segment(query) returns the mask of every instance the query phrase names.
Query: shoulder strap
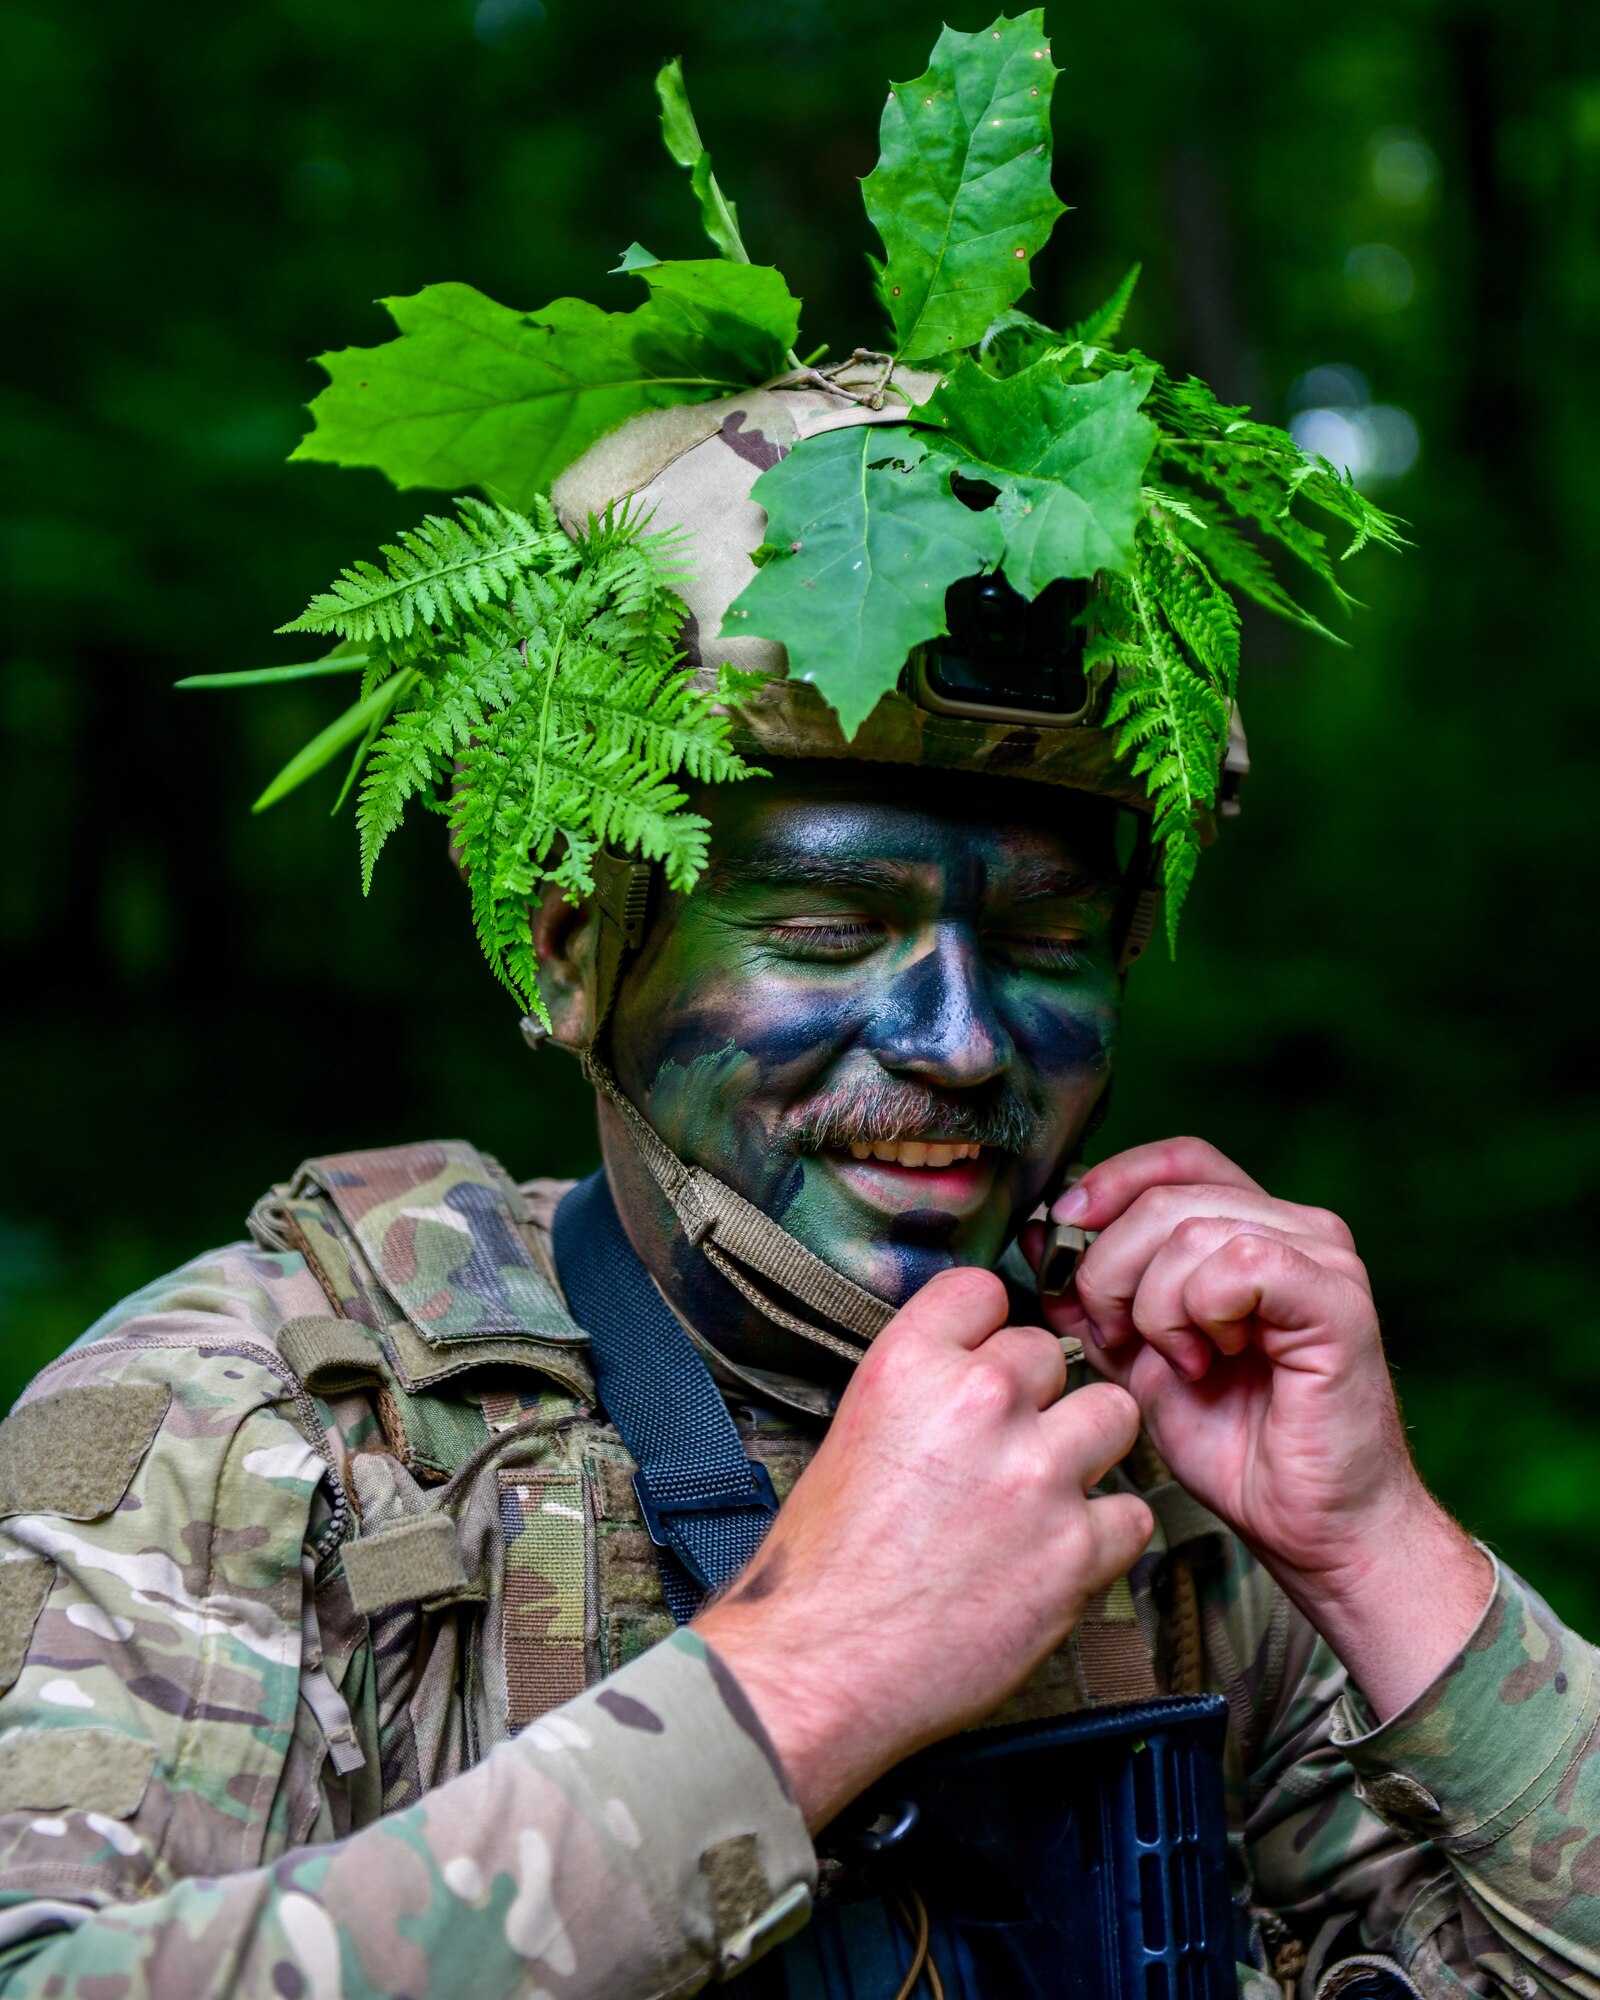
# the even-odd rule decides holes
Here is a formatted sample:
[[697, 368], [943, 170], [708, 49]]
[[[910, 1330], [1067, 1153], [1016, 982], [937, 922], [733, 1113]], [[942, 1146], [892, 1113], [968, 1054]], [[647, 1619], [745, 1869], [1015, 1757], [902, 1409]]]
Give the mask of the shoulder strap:
[[635, 1493], [658, 1555], [667, 1605], [680, 1625], [694, 1615], [706, 1593], [730, 1581], [759, 1548], [778, 1506], [767, 1470], [749, 1459], [705, 1362], [652, 1282], [623, 1230], [603, 1172], [597, 1172], [566, 1195], [555, 1217], [554, 1243], [562, 1281], [588, 1329], [596, 1384], [607, 1413], [636, 1464]]

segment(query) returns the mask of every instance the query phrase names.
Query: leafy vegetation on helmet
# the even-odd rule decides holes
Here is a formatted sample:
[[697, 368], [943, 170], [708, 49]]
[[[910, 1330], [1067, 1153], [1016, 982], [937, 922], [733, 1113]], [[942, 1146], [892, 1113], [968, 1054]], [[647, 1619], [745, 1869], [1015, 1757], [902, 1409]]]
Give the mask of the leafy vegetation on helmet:
[[688, 170], [705, 232], [723, 257], [735, 263], [750, 263], [734, 204], [725, 196], [712, 171], [711, 154], [705, 149], [687, 94], [680, 59], [674, 58], [662, 67], [656, 78], [656, 92], [661, 111], [661, 127], [665, 148], [678, 165]]
[[880, 125], [880, 159], [862, 185], [866, 209], [886, 248], [886, 262], [874, 265], [879, 296], [895, 328], [895, 357], [909, 363], [933, 361], [971, 347], [1029, 286], [1031, 258], [1044, 245], [1064, 207], [1050, 185], [1050, 109], [1056, 71], [1044, 34], [1042, 10], [1035, 9], [971, 35], [943, 28], [926, 74], [908, 83], [892, 84]]
[[790, 551], [760, 568], [727, 615], [753, 634], [784, 637], [791, 674], [814, 683], [852, 736], [885, 690], [874, 663], [894, 658], [897, 676], [912, 647], [945, 631], [944, 596], [950, 583], [998, 563], [1005, 547], [995, 513], [968, 509], [951, 491], [952, 460], [931, 448], [926, 435], [901, 426], [857, 425], [822, 433], [760, 475], [753, 490], [767, 511], [770, 544]]
[[688, 260], [652, 263], [639, 270], [652, 295], [632, 312], [608, 312], [581, 299], [559, 299], [536, 312], [515, 312], [462, 283], [437, 284], [409, 297], [384, 301], [401, 334], [378, 348], [350, 348], [320, 357], [331, 382], [311, 404], [314, 426], [292, 457], [378, 468], [399, 487], [475, 487], [513, 505], [528, 506], [595, 440], [646, 409], [716, 398], [765, 379], [785, 366], [799, 309], [776, 273], [763, 267]]
[[687, 810], [680, 780], [729, 782], [752, 771], [728, 746], [728, 721], [712, 704], [738, 698], [731, 681], [709, 694], [696, 689], [679, 651], [687, 536], [655, 532], [629, 512], [609, 514], [576, 541], [563, 532], [550, 501], [536, 500], [532, 517], [465, 498], [455, 518], [431, 517], [376, 564], [356, 564], [285, 630], [337, 632], [365, 676], [361, 699], [299, 756], [262, 799], [268, 804], [356, 741], [342, 797], [357, 783], [363, 883], [369, 890], [378, 854], [413, 800], [445, 817], [469, 884], [477, 933], [492, 969], [529, 1011], [545, 1017], [527, 919], [527, 904], [548, 881], [575, 900], [593, 890], [593, 857], [603, 843], [660, 861], [672, 886], [688, 889], [705, 865], [707, 822]]
[[[907, 435], [928, 441], [920, 460], [925, 533], [970, 508], [938, 469], [991, 490], [1000, 551], [960, 573], [996, 568], [1028, 600], [1059, 578], [1097, 579], [1086, 667], [1108, 683], [1103, 723], [1148, 789], [1160, 844], [1169, 944], [1197, 863], [1203, 815], [1216, 805], [1239, 669], [1236, 594], [1330, 638], [1335, 636], [1281, 579], [1261, 543], [1307, 570], [1349, 608], [1326, 532], [1309, 514], [1350, 531], [1339, 560], [1372, 543], [1403, 546], [1396, 523], [1324, 460], [1305, 453], [1287, 433], [1223, 403], [1198, 379], [1176, 380], [1144, 356], [1107, 345], [1127, 309], [1136, 272], [1070, 337], [1010, 309], [945, 373], [932, 397], [906, 414]], [[823, 688], [848, 728], [897, 683], [910, 646], [931, 635], [925, 607], [910, 607], [901, 575], [876, 565], [855, 591], [847, 675], [835, 663]], [[839, 502], [823, 487], [813, 519], [788, 511], [757, 579], [736, 599], [732, 614], [756, 613], [750, 628], [804, 654], [822, 604], [797, 602], [783, 585]], [[753, 488], [765, 504], [781, 473], [790, 492], [810, 491], [827, 435], [803, 441]], [[860, 487], [858, 540], [870, 547], [885, 485]], [[877, 451], [887, 461], [892, 450], [879, 427]], [[933, 633], [946, 631], [941, 600]]]
[[[806, 437], [755, 482], [769, 540], [728, 618], [786, 647], [791, 672], [814, 682], [852, 736], [922, 643], [946, 633], [946, 589], [995, 568], [1028, 600], [1061, 578], [1096, 579], [1084, 654], [1118, 752], [1145, 781], [1161, 846], [1169, 938], [1195, 868], [1203, 816], [1215, 805], [1238, 675], [1238, 597], [1327, 634], [1274, 564], [1308, 572], [1348, 607], [1327, 529], [1346, 531], [1345, 557], [1372, 541], [1399, 546], [1397, 526], [1331, 466], [1190, 379], [1116, 345], [1140, 268], [1066, 334], [1017, 306], [1062, 205], [1050, 187], [1050, 105], [1056, 72], [1037, 8], [972, 35], [943, 30], [923, 77], [892, 86], [864, 199], [886, 255], [874, 268], [889, 328], [883, 361], [932, 367], [938, 386], [897, 417]], [[717, 183], [675, 60], [657, 78], [663, 136], [719, 257], [664, 261], [634, 243], [616, 268], [650, 293], [633, 311], [612, 312], [575, 298], [520, 312], [455, 283], [387, 302], [400, 334], [380, 347], [334, 352], [297, 457], [381, 468], [396, 484], [486, 493], [401, 535], [381, 565], [354, 564], [286, 630], [340, 635], [325, 661], [202, 680], [207, 685], [360, 671], [361, 696], [295, 757], [257, 802], [265, 806], [354, 746], [340, 800], [358, 783], [364, 876], [413, 797], [448, 813], [470, 870], [480, 938], [499, 976], [539, 1007], [524, 905], [542, 879], [582, 894], [599, 840], [638, 849], [688, 888], [704, 862], [704, 827], [685, 813], [676, 779], [743, 776], [709, 696], [692, 690], [675, 650], [682, 608], [671, 582], [687, 551], [627, 516], [605, 521], [574, 546], [545, 499], [555, 478], [598, 439], [647, 409], [720, 397], [781, 375], [822, 380], [796, 359], [801, 306], [777, 271], [750, 262], [735, 207]], [[724, 709], [744, 692], [737, 676], [718, 689]], [[881, 407], [882, 389], [838, 391]]]

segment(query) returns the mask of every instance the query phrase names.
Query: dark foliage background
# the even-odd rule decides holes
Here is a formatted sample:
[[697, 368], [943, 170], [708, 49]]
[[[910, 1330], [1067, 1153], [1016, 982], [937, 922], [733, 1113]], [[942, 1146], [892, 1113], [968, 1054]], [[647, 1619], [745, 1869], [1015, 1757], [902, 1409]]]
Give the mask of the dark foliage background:
[[[312, 1152], [463, 1132], [525, 1172], [583, 1169], [593, 1142], [575, 1072], [521, 1051], [514, 1014], [480, 966], [435, 829], [411, 829], [362, 906], [351, 825], [329, 820], [325, 785], [254, 821], [247, 800], [343, 697], [316, 684], [250, 698], [171, 693], [177, 675], [300, 656], [270, 633], [344, 562], [422, 510], [375, 475], [283, 465], [318, 377], [304, 356], [387, 334], [372, 299], [454, 276], [527, 307], [568, 291], [631, 304], [628, 283], [602, 275], [634, 236], [665, 254], [699, 254], [687, 192], [656, 143], [650, 74], [676, 51], [756, 254], [774, 256], [809, 302], [807, 331], [842, 351], [871, 332], [856, 179], [872, 165], [884, 79], [919, 72], [939, 18], [922, 0], [590, 0], [250, 0], [148, 9], [8, 0], [0, 235], [13, 370], [0, 415], [7, 606], [0, 893], [7, 1142], [0, 1151], [0, 1376], [6, 1397], [115, 1296], [238, 1227], [252, 1196]], [[1395, 474], [1373, 490], [1411, 519], [1418, 552], [1360, 565], [1369, 610], [1347, 655], [1275, 628], [1248, 634], [1246, 703], [1257, 764], [1244, 819], [1202, 869], [1177, 962], [1135, 976], [1112, 1142], [1197, 1129], [1283, 1194], [1333, 1205], [1350, 1219], [1375, 1277], [1421, 1463], [1450, 1503], [1592, 1632], [1600, 1626], [1592, 1536], [1600, 1319], [1591, 1224], [1600, 1177], [1590, 831], [1600, 699], [1590, 619], [1596, 488], [1600, 14], [1581, 0], [1168, 0], [1095, 8], [1055, 7], [1060, 189], [1076, 206], [1040, 267], [1039, 310], [1070, 320], [1146, 260], [1128, 338]]]

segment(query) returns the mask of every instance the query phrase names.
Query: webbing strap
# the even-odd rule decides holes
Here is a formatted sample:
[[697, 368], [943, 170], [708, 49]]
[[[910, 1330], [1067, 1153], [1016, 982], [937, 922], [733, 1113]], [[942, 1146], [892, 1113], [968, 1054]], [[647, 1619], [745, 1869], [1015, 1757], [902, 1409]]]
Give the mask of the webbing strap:
[[[887, 1324], [895, 1309], [831, 1267], [746, 1199], [704, 1169], [684, 1164], [665, 1144], [631, 1102], [604, 1061], [591, 1048], [583, 1054], [584, 1073], [619, 1114], [641, 1159], [671, 1204], [688, 1239], [741, 1294], [769, 1319], [853, 1362], [859, 1360], [865, 1345]], [[799, 1300], [833, 1326], [820, 1326], [773, 1299], [758, 1279]]]
[[561, 1284], [574, 1315], [588, 1334], [598, 1396], [638, 1467], [634, 1488], [658, 1553], [667, 1607], [680, 1625], [693, 1616], [704, 1596], [732, 1579], [760, 1546], [778, 1506], [764, 1467], [751, 1463], [709, 1370], [658, 1291], [626, 1236], [602, 1170], [569, 1191], [557, 1210], [552, 1237]]

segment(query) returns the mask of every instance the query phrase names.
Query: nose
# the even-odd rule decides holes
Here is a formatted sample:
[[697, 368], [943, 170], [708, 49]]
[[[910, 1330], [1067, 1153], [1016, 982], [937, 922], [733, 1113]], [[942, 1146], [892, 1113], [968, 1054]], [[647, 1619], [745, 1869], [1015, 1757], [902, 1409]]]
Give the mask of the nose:
[[973, 1088], [1008, 1070], [1015, 1050], [992, 1002], [985, 965], [970, 928], [944, 923], [937, 928], [932, 947], [892, 980], [868, 1028], [869, 1047], [886, 1070], [950, 1088]]

